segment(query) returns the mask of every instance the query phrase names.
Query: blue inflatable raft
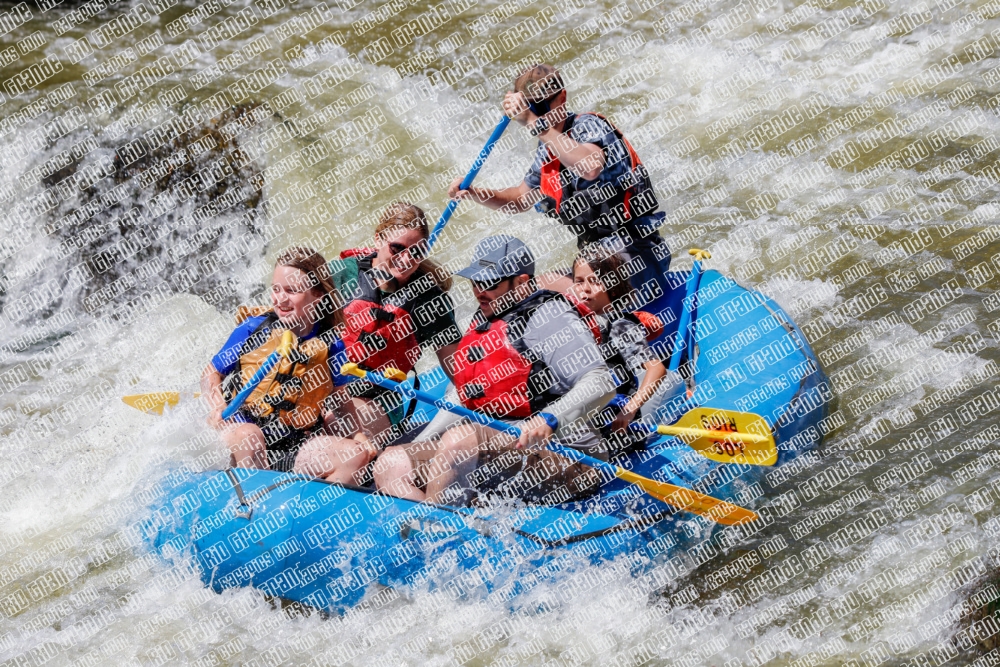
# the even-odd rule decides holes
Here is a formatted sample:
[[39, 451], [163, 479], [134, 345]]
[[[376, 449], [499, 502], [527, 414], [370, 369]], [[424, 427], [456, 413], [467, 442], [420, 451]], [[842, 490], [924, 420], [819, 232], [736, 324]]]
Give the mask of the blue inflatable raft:
[[[629, 554], [643, 555], [631, 563], [658, 561], [709, 537], [716, 525], [703, 518], [674, 509], [617, 479], [605, 485], [599, 495], [584, 501], [544, 507], [522, 506], [495, 513], [416, 503], [375, 493], [370, 489], [336, 485], [294, 474], [242, 469], [189, 474], [166, 492], [145, 527], [148, 540], [162, 557], [194, 564], [206, 584], [216, 590], [252, 586], [272, 596], [333, 612], [344, 611], [387, 587], [394, 592], [442, 587], [457, 596], [486, 595], [511, 600], [532, 586], [553, 562], [598, 562]], [[830, 395], [824, 374], [801, 332], [772, 300], [713, 271], [704, 272], [693, 312], [693, 343], [687, 346], [692, 376], [669, 391], [659, 410], [659, 423], [671, 423], [690, 408], [703, 406], [757, 413], [771, 423], [779, 447], [778, 467], [819, 444]], [[715, 463], [697, 454], [678, 439], [662, 436], [651, 446], [616, 463], [639, 474], [748, 506], [764, 501], [762, 478], [775, 467]], [[657, 342], [665, 358], [675, 339], [688, 273], [670, 272], [671, 290], [643, 309], [657, 312], [667, 329]], [[439, 369], [423, 378], [423, 387], [442, 396], [447, 383]], [[421, 407], [423, 418], [431, 419], [434, 408]]]

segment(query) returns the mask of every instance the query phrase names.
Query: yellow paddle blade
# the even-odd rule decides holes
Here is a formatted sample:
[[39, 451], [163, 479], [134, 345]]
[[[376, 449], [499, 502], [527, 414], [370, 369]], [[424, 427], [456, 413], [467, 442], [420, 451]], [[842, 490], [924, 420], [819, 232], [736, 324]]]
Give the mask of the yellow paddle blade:
[[621, 468], [616, 468], [616, 474], [620, 479], [636, 485], [652, 496], [671, 506], [699, 515], [724, 525], [735, 525], [754, 521], [759, 517], [755, 512], [722, 500], [679, 486], [646, 478]]
[[[123, 402], [132, 407], [141, 411], [158, 415], [162, 415], [166, 406], [174, 407], [179, 403], [181, 396], [180, 392], [169, 391], [125, 396], [122, 397]], [[194, 393], [193, 397], [198, 398], [200, 393]]]
[[343, 364], [340, 370], [341, 375], [349, 375], [363, 378], [368, 374], [355, 363], [349, 363]]
[[407, 380], [407, 375], [400, 370], [395, 368], [388, 367], [384, 371], [384, 376], [389, 379], [398, 382], [403, 382]]
[[777, 450], [773, 435], [765, 420], [761, 416], [750, 413], [705, 407], [693, 409], [685, 414], [672, 426], [658, 426], [657, 431], [662, 434], [681, 437], [690, 447], [709, 459], [723, 463], [738, 463], [767, 466], [774, 465], [777, 459]]

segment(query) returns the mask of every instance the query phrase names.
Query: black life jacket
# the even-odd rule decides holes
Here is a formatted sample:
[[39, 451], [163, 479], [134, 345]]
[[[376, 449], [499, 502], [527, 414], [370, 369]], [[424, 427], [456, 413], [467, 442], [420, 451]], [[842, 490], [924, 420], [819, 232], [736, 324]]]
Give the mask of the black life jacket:
[[[546, 214], [571, 228], [577, 234], [579, 247], [612, 235], [620, 229], [635, 231], [635, 222], [638, 218], [655, 212], [659, 205], [647, 172], [633, 147], [619, 130], [599, 113], [589, 113], [608, 122], [628, 153], [629, 167], [623, 176], [614, 182], [606, 182], [599, 179], [591, 186], [577, 190], [574, 185], [577, 179], [549, 150], [549, 160], [542, 165], [540, 189], [542, 197], [539, 203]], [[571, 138], [575, 115], [571, 113], [567, 118], [564, 133]], [[604, 150], [606, 168], [611, 162], [607, 146]]]
[[[607, 331], [602, 331], [600, 349], [617, 387], [616, 393], [631, 396], [638, 388], [637, 378], [631, 369], [620, 351], [612, 343], [609, 336], [611, 323], [609, 321]], [[642, 326], [640, 319], [632, 313], [626, 313], [621, 315], [619, 319], [626, 319]]]

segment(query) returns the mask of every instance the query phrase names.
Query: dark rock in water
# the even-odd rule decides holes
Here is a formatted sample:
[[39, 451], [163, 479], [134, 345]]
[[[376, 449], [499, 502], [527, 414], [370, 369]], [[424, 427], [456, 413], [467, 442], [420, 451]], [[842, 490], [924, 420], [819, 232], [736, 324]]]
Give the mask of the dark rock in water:
[[981, 656], [992, 654], [983, 664], [1000, 664], [1000, 598], [1000, 573], [994, 569], [971, 587], [971, 594], [965, 599], [957, 610], [961, 617], [958, 624], [960, 629], [952, 640], [955, 647], [966, 655]]
[[[88, 312], [121, 315], [121, 307], [146, 294], [158, 299], [179, 292], [193, 293], [222, 308], [230, 309], [245, 295], [234, 289], [233, 278], [264, 254], [266, 245], [262, 166], [241, 151], [239, 133], [231, 130], [252, 127], [271, 117], [269, 108], [246, 106], [226, 109], [213, 118], [189, 123], [193, 115], [177, 117], [181, 132], [133, 131], [110, 145], [102, 145], [43, 178], [40, 185], [57, 204], [45, 231], [60, 242], [59, 259], [78, 270], [80, 305]], [[79, 142], [86, 137], [81, 132], [72, 142]]]

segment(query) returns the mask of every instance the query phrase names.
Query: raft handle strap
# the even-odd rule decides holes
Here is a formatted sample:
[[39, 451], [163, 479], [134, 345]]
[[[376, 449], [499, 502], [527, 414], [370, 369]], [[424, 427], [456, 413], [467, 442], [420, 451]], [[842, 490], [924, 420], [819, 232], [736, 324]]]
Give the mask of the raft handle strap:
[[271, 492], [285, 485], [298, 481], [317, 481], [317, 478], [311, 477], [304, 475], [295, 475], [284, 478], [273, 484], [250, 495], [249, 497], [245, 496], [239, 480], [231, 467], [225, 471], [237, 495], [239, 502], [239, 507], [247, 509], [243, 510], [238, 508], [235, 513], [238, 518], [243, 518], [250, 519], [253, 511], [253, 505], [258, 501], [264, 498]]
[[[417, 399], [414, 396], [410, 401], [403, 418], [403, 422], [408, 422], [414, 413], [418, 403]], [[414, 369], [413, 384], [413, 388], [416, 390], [420, 390], [420, 384], [419, 375]]]
[[252, 515], [253, 509], [249, 504], [246, 499], [239, 480], [230, 467], [225, 472], [233, 487], [239, 501], [239, 505], [235, 511], [236, 518], [243, 518], [249, 520]]

